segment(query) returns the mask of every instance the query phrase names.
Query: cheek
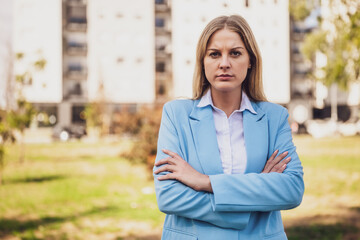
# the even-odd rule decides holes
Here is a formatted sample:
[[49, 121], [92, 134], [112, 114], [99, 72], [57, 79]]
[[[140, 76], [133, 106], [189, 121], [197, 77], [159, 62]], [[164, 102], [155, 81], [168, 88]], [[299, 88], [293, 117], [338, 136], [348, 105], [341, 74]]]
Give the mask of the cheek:
[[239, 73], [244, 74], [246, 75], [248, 71], [249, 62], [248, 61], [245, 61], [241, 62], [235, 65], [237, 66], [235, 67]]
[[210, 62], [205, 60], [204, 61], [204, 70], [206, 78], [209, 80], [209, 76], [210, 78], [212, 71], [213, 73], [213, 68]]

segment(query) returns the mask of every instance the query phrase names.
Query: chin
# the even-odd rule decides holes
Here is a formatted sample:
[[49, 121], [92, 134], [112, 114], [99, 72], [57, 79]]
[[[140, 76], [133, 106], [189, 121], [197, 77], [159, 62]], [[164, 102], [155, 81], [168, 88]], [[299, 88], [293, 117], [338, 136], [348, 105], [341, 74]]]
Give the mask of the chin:
[[224, 92], [241, 91], [241, 85], [239, 86], [235, 86], [231, 84], [218, 84], [220, 85], [216, 85], [211, 88], [215, 90], [215, 91]]

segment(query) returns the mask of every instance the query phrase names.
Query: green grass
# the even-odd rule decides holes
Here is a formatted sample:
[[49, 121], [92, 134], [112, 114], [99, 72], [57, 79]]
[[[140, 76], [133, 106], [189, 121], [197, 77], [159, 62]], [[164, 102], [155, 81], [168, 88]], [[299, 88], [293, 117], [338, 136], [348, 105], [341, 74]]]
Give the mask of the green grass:
[[303, 202], [298, 208], [288, 211], [283, 211], [283, 215], [285, 227], [290, 240], [311, 239], [327, 240], [338, 239], [360, 239], [360, 137], [334, 138], [318, 139], [314, 139], [308, 136], [297, 136], [294, 140], [300, 158], [304, 167], [305, 192]]
[[[164, 216], [157, 210], [156, 199], [153, 189], [153, 182], [143, 166], [133, 165], [127, 160], [119, 158], [113, 148], [121, 149], [121, 145], [107, 144], [56, 143], [48, 145], [28, 145], [25, 163], [21, 164], [17, 162], [18, 146], [10, 146], [7, 151], [8, 156], [4, 172], [4, 184], [0, 188], [0, 239], [12, 236], [17, 236], [21, 239], [86, 239], [90, 236], [94, 236], [102, 240], [104, 235], [111, 233], [118, 238], [138, 234], [137, 230], [143, 230], [154, 229], [160, 232]], [[141, 226], [136, 230], [135, 226]]]
[[[4, 183], [0, 188], [0, 239], [8, 240], [13, 239], [35, 240], [106, 239], [141, 239], [154, 240], [159, 238], [164, 217], [158, 210], [151, 176], [144, 166], [132, 164], [127, 160], [119, 157], [119, 153], [130, 145], [126, 142], [93, 144], [76, 142], [66, 143], [38, 144], [27, 145], [25, 163], [19, 163], [17, 159], [20, 151], [18, 146], [8, 146], [4, 174]], [[360, 137], [342, 138], [316, 139], [306, 136], [298, 136], [293, 140], [297, 146], [299, 155], [304, 167], [306, 188], [303, 202], [298, 208], [283, 212], [284, 223], [290, 240], [305, 239], [346, 239], [360, 240]]]

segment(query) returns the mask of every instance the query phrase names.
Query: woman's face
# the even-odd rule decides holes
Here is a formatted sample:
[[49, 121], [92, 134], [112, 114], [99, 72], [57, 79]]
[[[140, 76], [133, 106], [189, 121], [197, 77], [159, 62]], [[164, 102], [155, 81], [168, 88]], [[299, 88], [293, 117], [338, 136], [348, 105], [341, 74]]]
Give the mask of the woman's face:
[[209, 41], [204, 59], [204, 63], [205, 75], [211, 86], [212, 91], [230, 92], [235, 91], [241, 91], [241, 86], [247, 74], [247, 71], [250, 66], [250, 62], [249, 55], [242, 40], [241, 39], [238, 33], [229, 30], [225, 28], [217, 31], [212, 36]]

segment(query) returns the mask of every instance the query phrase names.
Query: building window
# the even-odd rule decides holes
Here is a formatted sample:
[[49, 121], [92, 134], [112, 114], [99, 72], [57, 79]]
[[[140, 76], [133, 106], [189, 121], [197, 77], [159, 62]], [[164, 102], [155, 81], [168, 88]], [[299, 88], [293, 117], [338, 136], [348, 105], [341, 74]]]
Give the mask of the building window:
[[165, 72], [165, 62], [157, 62], [156, 65], [156, 72]]
[[72, 109], [72, 123], [76, 123], [85, 124], [85, 107], [83, 106], [73, 106]]
[[155, 4], [165, 4], [165, 0], [155, 0]]
[[165, 95], [166, 91], [165, 87], [163, 83], [159, 84], [158, 90], [157, 94], [158, 92], [158, 95]]
[[86, 7], [68, 7], [67, 10], [68, 19], [68, 23], [83, 24], [87, 23]]
[[69, 64], [68, 69], [69, 72], [82, 72], [83, 70], [83, 66], [82, 68], [81, 64], [75, 63], [71, 63], [73, 64]]
[[156, 44], [156, 50], [160, 52], [164, 52], [166, 48], [166, 44]]
[[156, 17], [155, 22], [155, 26], [159, 28], [163, 28], [165, 25], [165, 19], [163, 18]]

